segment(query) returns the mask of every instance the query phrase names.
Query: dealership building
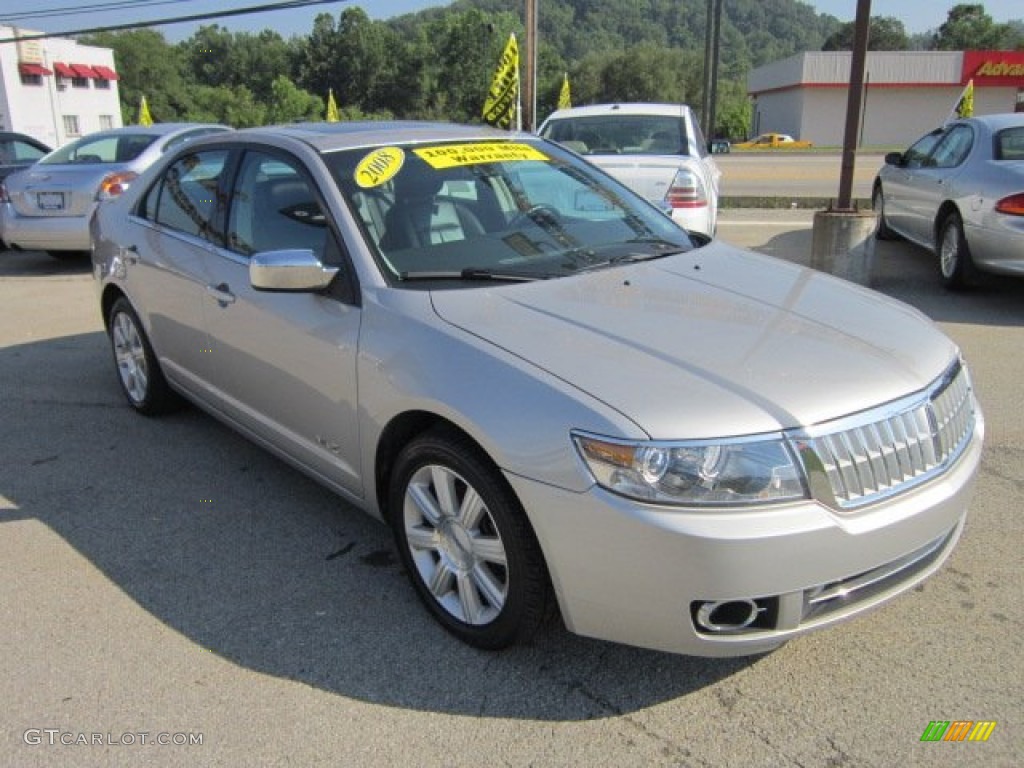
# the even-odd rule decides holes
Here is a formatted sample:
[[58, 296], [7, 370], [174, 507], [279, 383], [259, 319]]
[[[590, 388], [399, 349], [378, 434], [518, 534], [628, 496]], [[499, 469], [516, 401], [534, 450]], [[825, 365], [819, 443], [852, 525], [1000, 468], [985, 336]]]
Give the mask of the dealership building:
[[[858, 146], [904, 145], [945, 122], [969, 83], [973, 82], [974, 115], [1024, 111], [1024, 51], [905, 51], [867, 53]], [[753, 70], [748, 77], [748, 93], [754, 101], [751, 133], [779, 132], [827, 146], [843, 144], [852, 56], [851, 52], [806, 52]]]
[[122, 126], [118, 82], [119, 77], [114, 67], [113, 50], [83, 45], [66, 38], [25, 39], [41, 33], [0, 25], [0, 129], [27, 134], [51, 146], [57, 147], [88, 133]]

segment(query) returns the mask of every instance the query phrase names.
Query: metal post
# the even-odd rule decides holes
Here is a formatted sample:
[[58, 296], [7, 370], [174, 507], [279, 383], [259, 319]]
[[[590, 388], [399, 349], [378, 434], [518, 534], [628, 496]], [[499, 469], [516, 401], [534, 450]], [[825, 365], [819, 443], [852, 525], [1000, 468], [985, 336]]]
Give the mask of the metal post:
[[523, 127], [529, 131], [536, 131], [536, 79], [537, 57], [537, 0], [526, 0], [525, 13], [525, 73], [523, 85]]
[[704, 61], [701, 118], [701, 123], [704, 134], [708, 137], [710, 129], [709, 122], [710, 114], [712, 71], [711, 59], [712, 55], [713, 21], [714, 0], [707, 0]]
[[851, 210], [853, 178], [854, 174], [857, 137], [866, 61], [871, 4], [871, 0], [858, 0], [852, 56], [842, 160], [837, 210]]
[[724, 0], [715, 0], [716, 4], [715, 9], [714, 34], [712, 56], [712, 80], [708, 126], [708, 130], [705, 136], [705, 141], [712, 141], [715, 129], [718, 85], [718, 67], [720, 56], [721, 19]]

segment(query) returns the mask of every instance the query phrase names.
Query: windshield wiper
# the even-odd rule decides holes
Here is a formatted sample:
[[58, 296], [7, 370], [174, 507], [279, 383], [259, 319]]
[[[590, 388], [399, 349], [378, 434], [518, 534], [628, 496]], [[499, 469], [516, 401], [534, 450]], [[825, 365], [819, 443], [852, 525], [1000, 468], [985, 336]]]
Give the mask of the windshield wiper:
[[399, 279], [403, 281], [426, 280], [467, 280], [521, 282], [526, 282], [549, 278], [554, 276], [546, 273], [531, 273], [472, 267], [468, 267], [461, 270], [417, 271], [408, 271], [399, 273]]
[[[657, 259], [685, 252], [689, 249], [679, 246], [679, 244], [654, 238], [627, 241], [621, 245], [640, 243], [659, 246], [658, 250], [648, 253], [641, 253], [633, 251], [616, 255], [597, 261], [587, 261], [578, 265], [573, 265], [575, 273], [597, 270], [623, 264], [637, 263], [650, 260]], [[586, 250], [585, 255], [591, 257], [596, 255], [593, 250]]]
[[653, 258], [685, 252], [692, 249], [677, 242], [669, 241], [662, 238], [654, 237], [641, 237], [624, 241], [627, 243], [634, 243], [645, 244], [662, 249], [660, 252], [648, 258]]

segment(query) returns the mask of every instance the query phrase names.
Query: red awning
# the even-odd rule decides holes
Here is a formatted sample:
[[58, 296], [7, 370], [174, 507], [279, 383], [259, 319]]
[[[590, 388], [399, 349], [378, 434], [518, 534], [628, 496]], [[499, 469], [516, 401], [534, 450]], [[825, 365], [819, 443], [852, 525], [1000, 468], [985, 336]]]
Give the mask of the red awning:
[[53, 66], [57, 73], [59, 75], [66, 78], [75, 78], [79, 76], [69, 65], [61, 62], [54, 62]]
[[19, 70], [22, 75], [31, 75], [48, 76], [53, 74], [52, 71], [39, 64], [26, 62], [19, 62]]
[[92, 69], [96, 72], [99, 78], [107, 80], [119, 80], [119, 75], [114, 70], [102, 65], [92, 65]]
[[83, 64], [72, 63], [70, 66], [76, 73], [78, 77], [93, 79], [102, 79], [98, 74], [91, 66]]

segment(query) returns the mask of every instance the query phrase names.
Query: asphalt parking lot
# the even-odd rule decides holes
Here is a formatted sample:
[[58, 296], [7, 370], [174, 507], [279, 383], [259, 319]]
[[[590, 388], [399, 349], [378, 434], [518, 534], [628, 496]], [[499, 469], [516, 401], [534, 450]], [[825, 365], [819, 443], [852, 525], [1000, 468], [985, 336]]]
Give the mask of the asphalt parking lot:
[[[770, 655], [736, 660], [706, 660], [667, 655], [579, 638], [553, 626], [531, 646], [493, 655], [465, 647], [445, 634], [422, 610], [396, 561], [388, 531], [304, 477], [195, 409], [154, 421], [137, 416], [121, 401], [86, 265], [61, 263], [40, 254], [0, 253], [0, 555], [5, 585], [0, 606], [5, 651], [0, 658], [0, 694], [5, 702], [0, 764], [13, 766], [276, 765], [813, 767], [968, 766], [1016, 768], [1024, 755], [1022, 534], [1024, 530], [1024, 413], [1019, 400], [1024, 371], [1024, 281], [990, 279], [971, 293], [950, 296], [939, 288], [930, 256], [903, 243], [879, 243], [873, 287], [927, 312], [963, 347], [988, 421], [985, 456], [967, 529], [949, 564], [923, 586], [864, 618], [792, 642]], [[810, 249], [810, 211], [723, 211], [721, 239], [806, 264]], [[926, 727], [934, 720], [996, 721], [986, 743], [921, 743]]]

